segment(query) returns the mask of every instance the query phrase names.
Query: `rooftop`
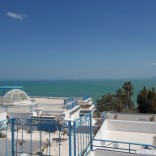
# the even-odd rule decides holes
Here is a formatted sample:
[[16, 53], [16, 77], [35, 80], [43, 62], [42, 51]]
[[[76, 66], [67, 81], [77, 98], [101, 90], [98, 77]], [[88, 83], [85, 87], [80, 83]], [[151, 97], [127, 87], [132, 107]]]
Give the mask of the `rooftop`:
[[[117, 113], [113, 113], [107, 112], [109, 113], [105, 113], [105, 118], [103, 118], [103, 123], [100, 128], [93, 140], [93, 150], [97, 151], [96, 152], [92, 152], [92, 155], [99, 155], [99, 156], [105, 153], [107, 155], [115, 155], [114, 151], [116, 151], [118, 156], [120, 150], [120, 152], [124, 152], [126, 151], [134, 154], [136, 151], [141, 150], [145, 150], [142, 148], [146, 148], [153, 149], [153, 147], [156, 147], [156, 122], [150, 121], [149, 118], [152, 114], [135, 114]], [[109, 152], [109, 154], [105, 151], [100, 151], [105, 149], [106, 150], [112, 150], [112, 153]], [[140, 119], [145, 119], [143, 120], [138, 120]], [[154, 152], [156, 153], [155, 149]]]

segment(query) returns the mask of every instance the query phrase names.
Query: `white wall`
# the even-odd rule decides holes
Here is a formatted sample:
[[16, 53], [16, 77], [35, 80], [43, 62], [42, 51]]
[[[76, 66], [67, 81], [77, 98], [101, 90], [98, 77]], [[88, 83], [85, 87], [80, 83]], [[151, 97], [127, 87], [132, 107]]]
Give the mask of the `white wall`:
[[108, 120], [105, 120], [98, 132], [95, 137], [95, 139], [102, 139], [104, 136], [105, 132], [107, 129]]
[[135, 156], [135, 154], [124, 153], [120, 152], [111, 151], [103, 150], [95, 150], [94, 152], [94, 156]]
[[28, 116], [33, 116], [33, 113], [8, 113], [6, 114], [10, 117], [8, 118], [21, 118], [26, 119], [30, 117]]
[[[152, 137], [155, 133], [156, 135], [156, 123], [154, 122], [150, 122], [134, 121], [116, 120], [112, 120], [106, 119], [99, 130], [95, 137], [95, 139], [100, 139], [109, 138], [107, 137], [108, 135], [110, 139], [113, 134], [114, 136], [115, 137], [120, 138], [120, 136], [121, 135], [122, 140], [128, 141], [125, 139], [127, 138], [131, 140], [131, 136], [133, 140], [129, 142], [135, 142], [134, 140], [137, 140], [133, 138], [137, 138], [141, 139], [137, 136], [133, 136], [133, 135], [128, 137], [123, 134], [130, 134], [125, 132], [135, 132], [145, 134], [141, 136], [146, 137], [144, 138], [144, 141], [146, 141], [142, 143], [148, 142], [146, 143], [149, 144], [153, 144], [151, 143], [152, 139]], [[93, 139], [93, 145], [100, 146], [98, 147], [93, 146], [94, 151], [95, 149], [94, 156], [104, 156], [102, 155], [109, 156], [124, 156], [124, 153], [120, 153], [115, 152], [115, 154], [113, 151], [109, 153], [108, 152], [110, 151], [100, 150], [96, 148], [101, 148], [101, 146], [100, 141], [94, 141]], [[123, 131], [124, 132], [117, 133], [119, 131]], [[112, 133], [114, 132], [112, 131], [116, 131], [116, 133]], [[120, 135], [119, 136], [114, 135], [114, 134]], [[111, 139], [109, 140], [113, 140], [115, 139]], [[139, 141], [140, 140], [136, 141], [139, 142]], [[146, 138], [147, 137], [148, 135], [148, 138]], [[149, 138], [150, 136], [151, 138]], [[150, 139], [150, 143], [149, 142]], [[125, 145], [121, 145], [123, 146]], [[122, 147], [124, 148], [126, 147]], [[128, 154], [127, 156], [129, 156]]]
[[153, 117], [156, 118], [156, 114], [148, 114], [134, 113], [116, 113], [108, 112], [107, 114], [107, 118], [110, 119], [114, 119], [114, 116], [117, 115], [117, 119], [120, 120], [136, 121], [142, 120], [145, 121], [149, 121], [149, 119], [151, 116], [155, 116]]
[[73, 114], [71, 115], [71, 119], [74, 119], [72, 120], [79, 118], [80, 110], [77, 111]]
[[[156, 123], [154, 122], [145, 122], [131, 121], [115, 120], [108, 120], [107, 128], [108, 130], [121, 131], [134, 132], [147, 133], [151, 133], [155, 134], [156, 132]], [[103, 130], [104, 132], [104, 129]]]
[[76, 109], [80, 107], [78, 106], [74, 107], [73, 109], [64, 111], [63, 113], [64, 115], [64, 120], [74, 120], [78, 118], [79, 118], [80, 110], [81, 109], [79, 109], [72, 114], [70, 116], [70, 112], [71, 112]]
[[4, 113], [0, 113], [0, 121], [2, 121], [6, 119], [6, 115], [7, 115], [5, 111]]
[[132, 121], [116, 120], [112, 120], [106, 119], [103, 123], [101, 127], [95, 137], [95, 139], [101, 139], [105, 138], [105, 135], [107, 135], [107, 130], [120, 131], [130, 132], [134, 132], [147, 133], [156, 134], [156, 123], [154, 122], [148, 122], [136, 121]]

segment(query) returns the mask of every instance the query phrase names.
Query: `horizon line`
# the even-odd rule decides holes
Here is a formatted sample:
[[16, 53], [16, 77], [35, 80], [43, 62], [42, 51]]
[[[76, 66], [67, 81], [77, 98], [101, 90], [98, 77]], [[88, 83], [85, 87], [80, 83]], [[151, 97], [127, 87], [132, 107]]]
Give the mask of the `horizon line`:
[[22, 79], [24, 80], [20, 79], [0, 79], [1, 82], [8, 81], [80, 81], [83, 80], [81, 81], [85, 80], [83, 81], [87, 80], [85, 81], [90, 80], [125, 80], [129, 81], [134, 80], [151, 80], [151, 79], [155, 80], [156, 78], [156, 77], [147, 78], [146, 76], [146, 78], [144, 77], [140, 78], [97, 78], [93, 79], [95, 78], [90, 79], [92, 78], [82, 79]]

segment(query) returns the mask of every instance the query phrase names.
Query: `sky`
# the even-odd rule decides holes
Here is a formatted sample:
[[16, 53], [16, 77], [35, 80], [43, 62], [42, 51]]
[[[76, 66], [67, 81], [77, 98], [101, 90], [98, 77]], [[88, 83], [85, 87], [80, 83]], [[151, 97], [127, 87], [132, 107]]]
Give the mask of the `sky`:
[[156, 78], [156, 1], [154, 0], [0, 0], [0, 80], [36, 80], [71, 79], [124, 79], [147, 78]]

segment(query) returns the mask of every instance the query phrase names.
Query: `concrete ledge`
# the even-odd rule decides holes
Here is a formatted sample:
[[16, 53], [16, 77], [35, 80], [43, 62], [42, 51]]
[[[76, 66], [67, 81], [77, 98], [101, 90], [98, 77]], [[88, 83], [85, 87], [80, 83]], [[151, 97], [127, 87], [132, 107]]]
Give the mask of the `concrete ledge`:
[[119, 131], [135, 132], [146, 133], [151, 133], [155, 134], [156, 132], [156, 123], [152, 122], [146, 122], [132, 121], [116, 120], [108, 120], [107, 127], [108, 130]]
[[113, 151], [103, 150], [98, 149], [94, 151], [94, 156], [135, 156], [135, 154], [126, 153]]

